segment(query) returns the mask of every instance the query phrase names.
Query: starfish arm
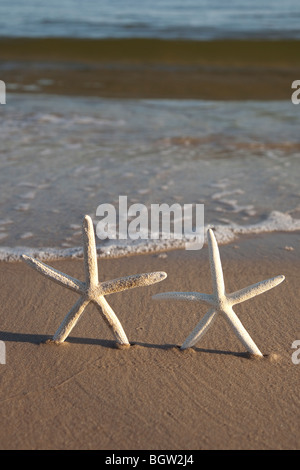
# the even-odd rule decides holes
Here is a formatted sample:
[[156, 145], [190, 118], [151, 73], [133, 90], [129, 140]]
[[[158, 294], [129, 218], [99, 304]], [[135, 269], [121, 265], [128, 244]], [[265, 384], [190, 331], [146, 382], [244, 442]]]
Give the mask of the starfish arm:
[[233, 305], [237, 304], [252, 298], [253, 297], [263, 293], [276, 286], [280, 284], [285, 278], [282, 274], [273, 278], [259, 282], [231, 294], [227, 296]]
[[22, 255], [22, 260], [26, 262], [30, 267], [36, 270], [43, 275], [48, 278], [49, 278], [55, 282], [76, 292], [82, 294], [84, 291], [85, 287], [84, 283], [80, 282], [80, 281], [53, 268], [48, 266], [40, 261], [26, 255]]
[[73, 306], [65, 317], [58, 329], [53, 337], [53, 341], [61, 343], [65, 340], [78, 321], [84, 310], [88, 306], [89, 301], [82, 296]]
[[235, 313], [231, 307], [227, 307], [222, 313], [234, 332], [237, 337], [241, 342], [249, 353], [259, 356], [263, 356], [263, 355], [246, 330]]
[[96, 286], [98, 283], [98, 276], [97, 253], [95, 239], [93, 224], [92, 219], [87, 215], [84, 217], [82, 229], [83, 234], [84, 256], [84, 263], [86, 276], [86, 280], [87, 286]]
[[164, 293], [160, 293], [153, 296], [152, 297], [153, 299], [158, 300], [171, 300], [194, 301], [203, 301], [208, 303], [211, 304], [214, 302], [214, 298], [212, 295], [195, 292], [166, 292]]
[[181, 349], [186, 349], [191, 347], [196, 344], [212, 325], [214, 322], [216, 318], [218, 313], [215, 309], [216, 308], [211, 308], [204, 316], [196, 326], [194, 329], [184, 342], [181, 347]]
[[223, 272], [221, 262], [220, 255], [216, 239], [212, 229], [209, 229], [207, 233], [208, 244], [209, 250], [209, 255], [211, 271], [212, 280], [213, 286], [213, 290], [214, 294], [218, 297], [224, 295], [225, 291]]
[[165, 279], [168, 275], [164, 272], [155, 272], [151, 273], [147, 273], [129, 276], [116, 279], [100, 283], [98, 290], [100, 295], [108, 295], [108, 294], [120, 292], [137, 287], [148, 286], [161, 281]]
[[102, 295], [96, 302], [97, 307], [100, 311], [110, 329], [111, 329], [114, 336], [117, 342], [124, 345], [128, 345], [130, 344], [125, 333], [123, 328], [120, 322], [115, 313], [106, 300]]

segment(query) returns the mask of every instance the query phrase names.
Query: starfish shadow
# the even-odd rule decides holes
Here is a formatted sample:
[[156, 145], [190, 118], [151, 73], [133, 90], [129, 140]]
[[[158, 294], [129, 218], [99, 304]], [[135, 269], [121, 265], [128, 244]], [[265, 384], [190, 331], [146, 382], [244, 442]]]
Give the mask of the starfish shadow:
[[[213, 349], [208, 349], [195, 347], [191, 349], [195, 352], [200, 353], [214, 354], [221, 355], [231, 355], [236, 357], [249, 358], [250, 356], [248, 352], [240, 352], [223, 350]], [[146, 348], [154, 349], [169, 350], [177, 350], [183, 354], [185, 354], [186, 350], [181, 349], [180, 345], [176, 344], [157, 344], [137, 342], [133, 342], [130, 346], [138, 346]]]
[[[52, 336], [47, 335], [33, 334], [22, 333], [16, 332], [17, 333], [8, 332], [0, 331], [0, 340], [6, 342], [29, 343], [38, 345], [47, 343], [47, 341], [52, 340]], [[99, 345], [103, 347], [114, 349], [118, 347], [115, 342], [116, 341], [110, 340], [100, 339], [77, 337], [69, 337], [66, 343], [79, 344]]]
[[[169, 350], [177, 350], [183, 354], [185, 354], [186, 350], [182, 349], [181, 349], [180, 345], [176, 344], [157, 344], [137, 342], [133, 342], [130, 346], [138, 346], [146, 348], [154, 349]], [[214, 354], [221, 355], [231, 355], [236, 357], [249, 358], [250, 356], [248, 352], [239, 352], [222, 350], [214, 349], [207, 349], [195, 347], [194, 346], [193, 351], [200, 353]]]
[[73, 344], [83, 344], [87, 345], [100, 346], [109, 349], [120, 349], [120, 345], [114, 341], [112, 340], [101, 339], [95, 338], [73, 337], [69, 337], [66, 342], [68, 345], [68, 343]]
[[[27, 343], [38, 345], [45, 344], [52, 339], [52, 336], [46, 335], [8, 332], [0, 331], [0, 341], [8, 342]], [[99, 346], [109, 349], [120, 349], [123, 347], [112, 340], [94, 338], [74, 337], [69, 337], [65, 344], [71, 343], [72, 344], [81, 344]], [[176, 349], [184, 354], [185, 350], [180, 349], [180, 345], [168, 343], [163, 344], [139, 342], [131, 342], [129, 346], [134, 347], [163, 350], [172, 350]], [[252, 356], [247, 352], [238, 352], [214, 349], [209, 349], [194, 347], [193, 351], [201, 353], [223, 355], [229, 355], [248, 359]]]
[[24, 343], [39, 344], [51, 338], [49, 336], [36, 334], [30, 334], [22, 333], [14, 332], [16, 333], [11, 332], [7, 332], [1, 331], [0, 334], [0, 340], [6, 342], [15, 342]]
[[172, 349], [179, 348], [179, 346], [175, 344], [168, 344], [170, 343], [162, 344], [153, 343], [137, 342], [132, 342], [131, 344], [133, 347], [136, 346], [144, 348], [154, 349], [167, 350]]
[[[38, 345], [42, 344], [46, 344], [50, 340], [52, 340], [52, 336], [48, 335], [22, 333], [18, 332], [14, 332], [0, 331], [0, 340], [6, 342], [28, 343]], [[119, 349], [123, 346], [117, 343], [113, 340], [101, 339], [97, 338], [81, 337], [71, 337], [69, 336], [67, 341], [65, 341], [65, 344], [81, 344], [99, 346], [110, 349]], [[137, 342], [131, 342], [129, 346], [135, 347], [135, 346], [153, 349], [161, 349], [166, 350], [180, 346], [173, 344], [157, 344]]]
[[199, 348], [197, 347], [193, 349], [197, 352], [211, 354], [223, 355], [227, 355], [236, 357], [247, 358], [247, 360], [250, 356], [249, 352], [240, 352], [223, 350], [215, 349], [211, 349]]

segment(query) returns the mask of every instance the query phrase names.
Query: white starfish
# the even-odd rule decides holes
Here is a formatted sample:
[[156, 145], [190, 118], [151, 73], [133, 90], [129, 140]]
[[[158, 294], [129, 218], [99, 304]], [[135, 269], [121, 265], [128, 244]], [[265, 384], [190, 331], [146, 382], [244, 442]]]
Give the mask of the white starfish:
[[282, 275], [280, 275], [268, 280], [262, 281], [233, 293], [229, 294], [225, 292], [223, 273], [218, 246], [213, 232], [210, 228], [207, 233], [210, 263], [213, 288], [213, 295], [194, 292], [170, 292], [154, 295], [153, 298], [158, 299], [174, 299], [199, 302], [204, 301], [212, 306], [206, 314], [197, 325], [180, 348], [185, 349], [194, 346], [211, 326], [220, 312], [223, 315], [231, 327], [238, 338], [249, 352], [254, 355], [262, 356], [262, 354], [242, 324], [233, 310], [233, 305], [240, 303], [264, 292], [280, 284], [286, 278]]
[[82, 227], [84, 252], [84, 261], [86, 281], [82, 282], [67, 275], [37, 260], [26, 255], [22, 255], [22, 259], [30, 266], [48, 278], [63, 286], [76, 292], [81, 295], [80, 299], [75, 303], [66, 316], [53, 337], [54, 342], [61, 343], [65, 340], [78, 321], [84, 310], [90, 302], [94, 303], [97, 307], [115, 336], [117, 342], [124, 345], [129, 345], [129, 342], [121, 324], [113, 310], [108, 303], [104, 296], [110, 294], [141, 286], [147, 286], [161, 281], [167, 277], [166, 272], [157, 272], [134, 275], [103, 282], [98, 282], [98, 274], [97, 255], [93, 225], [91, 218], [89, 216], [85, 216]]

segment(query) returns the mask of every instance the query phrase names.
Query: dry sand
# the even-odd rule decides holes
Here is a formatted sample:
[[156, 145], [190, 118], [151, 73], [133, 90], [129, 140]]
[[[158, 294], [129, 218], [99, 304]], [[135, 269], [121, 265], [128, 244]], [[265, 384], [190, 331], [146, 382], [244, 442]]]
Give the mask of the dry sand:
[[[130, 341], [134, 344], [128, 349], [117, 348], [104, 321], [92, 305], [88, 308], [66, 342], [60, 346], [44, 343], [55, 331], [77, 295], [49, 281], [21, 262], [0, 263], [1, 291], [0, 339], [6, 344], [6, 364], [0, 365], [0, 423], [0, 449], [186, 450], [209, 449], [300, 449], [299, 382], [300, 366], [292, 363], [292, 342], [300, 338], [299, 285], [300, 233], [278, 233], [247, 238], [220, 247], [227, 291], [235, 290], [279, 274], [285, 274], [286, 280], [273, 290], [235, 307], [236, 312], [265, 357], [260, 360], [250, 359], [223, 319], [219, 318], [212, 328], [195, 348], [184, 351], [177, 349], [207, 309], [205, 304], [154, 301], [150, 298], [154, 293], [172, 290], [211, 292], [207, 247], [195, 252], [181, 250], [168, 252], [166, 257], [158, 254], [140, 255], [114, 259], [104, 259], [99, 262], [100, 279], [104, 280], [141, 272], [164, 269], [168, 274], [168, 279], [149, 288], [140, 288], [106, 297], [120, 318]], [[83, 279], [83, 260], [65, 260], [48, 263], [73, 276]]]

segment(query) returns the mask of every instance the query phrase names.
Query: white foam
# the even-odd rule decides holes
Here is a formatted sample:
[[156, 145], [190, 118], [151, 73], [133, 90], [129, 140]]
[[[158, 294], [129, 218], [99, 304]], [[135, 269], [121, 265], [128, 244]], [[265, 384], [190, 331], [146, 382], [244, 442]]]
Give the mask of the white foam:
[[256, 224], [252, 224], [243, 226], [237, 224], [233, 224], [226, 226], [219, 225], [214, 227], [217, 239], [220, 244], [229, 242], [236, 238], [240, 235], [245, 234], [254, 234], [271, 232], [282, 231], [290, 232], [293, 231], [300, 230], [300, 219], [294, 219], [288, 214], [283, 213], [278, 211], [272, 211], [267, 219]]
[[19, 237], [22, 239], [27, 239], [32, 237], [35, 235], [31, 232], [26, 232]]
[[[221, 202], [226, 205], [230, 207], [229, 211], [234, 213], [238, 213], [243, 212], [248, 215], [250, 216], [254, 216], [256, 213], [256, 212], [253, 205], [245, 205], [243, 206], [238, 204], [237, 201], [238, 200], [233, 200], [223, 199]], [[225, 211], [227, 210], [222, 210]]]
[[14, 222], [10, 219], [0, 219], [0, 225], [6, 225], [11, 224]]
[[236, 190], [228, 191], [224, 191], [217, 193], [214, 194], [210, 197], [214, 200], [218, 200], [221, 199], [225, 196], [236, 194], [244, 194], [244, 191], [240, 189], [234, 189]]
[[21, 203], [17, 204], [14, 208], [15, 210], [23, 212], [26, 211], [28, 211], [30, 207], [30, 204], [26, 203]]
[[[293, 219], [289, 214], [273, 211], [266, 220], [255, 224], [242, 226], [237, 224], [232, 223], [229, 225], [213, 225], [218, 243], [222, 245], [233, 241], [241, 235], [273, 232], [280, 231], [290, 232], [300, 230], [300, 219]], [[182, 240], [166, 240], [162, 239], [156, 240], [145, 240], [132, 242], [117, 240], [112, 240], [105, 243], [105, 246], [97, 246], [97, 253], [100, 258], [109, 258], [125, 256], [131, 254], [137, 254], [166, 251], [176, 248], [181, 249], [185, 248], [185, 243], [192, 240], [183, 238]], [[49, 261], [58, 259], [75, 258], [82, 258], [83, 254], [82, 247], [48, 248], [33, 248], [18, 246], [20, 247], [0, 247], [0, 261], [20, 261], [22, 253], [45, 261]], [[205, 225], [205, 233], [212, 225]]]
[[115, 127], [123, 126], [125, 125], [125, 121], [121, 119], [114, 120], [102, 119], [97, 118], [93, 116], [76, 116], [73, 118], [73, 122], [77, 124], [84, 124], [89, 125], [91, 124], [101, 126], [117, 126]]
[[36, 116], [40, 122], [58, 123], [59, 123], [65, 120], [60, 117], [60, 116], [54, 114], [48, 113], [49, 114], [45, 113], [46, 114], [41, 114]]
[[23, 199], [34, 199], [36, 195], [36, 191], [30, 191], [22, 195], [19, 196]]
[[20, 187], [24, 187], [35, 188], [36, 186], [36, 184], [29, 182], [25, 181], [22, 181], [16, 185]]

